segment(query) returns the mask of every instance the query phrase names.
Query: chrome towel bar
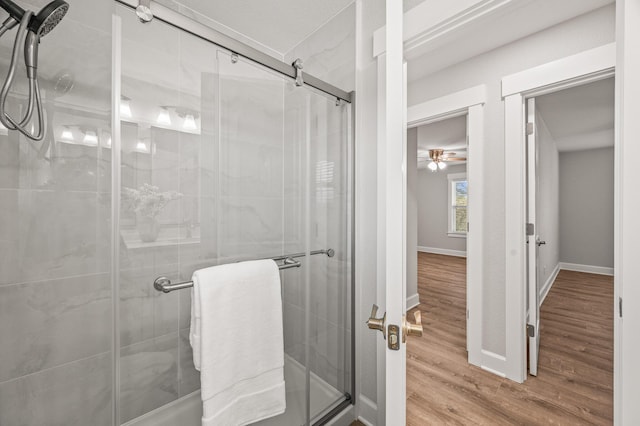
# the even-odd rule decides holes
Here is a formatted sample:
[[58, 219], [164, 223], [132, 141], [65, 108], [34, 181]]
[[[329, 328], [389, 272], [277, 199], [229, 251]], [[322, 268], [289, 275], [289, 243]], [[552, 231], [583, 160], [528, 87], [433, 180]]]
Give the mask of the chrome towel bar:
[[[193, 281], [188, 281], [172, 284], [170, 279], [164, 276], [162, 276], [155, 279], [153, 285], [156, 290], [161, 292], [168, 293], [175, 290], [189, 288], [193, 286]], [[293, 268], [302, 266], [300, 262], [295, 260], [295, 258], [305, 257], [307, 254], [303, 252], [302, 253], [298, 253], [270, 258], [263, 258], [266, 259], [271, 259], [277, 262], [281, 261], [283, 262], [277, 266], [281, 270]], [[326, 250], [317, 250], [309, 252], [309, 255], [325, 254], [329, 257], [333, 257], [336, 252], [332, 249], [328, 249]]]

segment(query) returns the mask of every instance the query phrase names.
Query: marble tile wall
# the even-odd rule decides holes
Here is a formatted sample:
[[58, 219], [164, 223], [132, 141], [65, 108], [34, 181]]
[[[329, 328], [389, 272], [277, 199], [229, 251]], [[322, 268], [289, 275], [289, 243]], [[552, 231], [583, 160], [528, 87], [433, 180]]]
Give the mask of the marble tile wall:
[[[112, 306], [110, 241], [111, 153], [105, 146], [61, 141], [61, 126], [74, 125], [76, 131], [91, 129], [98, 133], [111, 127], [110, 114], [111, 57], [102, 53], [111, 49], [111, 4], [103, 3], [90, 5], [78, 0], [71, 0], [69, 13], [40, 48], [39, 73], [47, 120], [47, 132], [42, 142], [29, 141], [17, 132], [0, 129], [0, 361], [0, 425], [21, 426], [58, 425], [78, 426], [89, 425], [112, 425], [112, 375], [111, 348]], [[6, 103], [11, 114], [20, 114], [24, 107], [24, 88], [19, 82]], [[6, 76], [13, 32], [0, 40], [0, 74]], [[55, 85], [65, 77], [73, 80], [73, 87], [66, 91]], [[37, 11], [47, 2], [36, 0], [21, 5]], [[89, 12], [94, 18], [89, 23], [84, 18]]]
[[304, 71], [310, 74], [346, 91], [355, 90], [355, 15], [355, 2], [330, 19], [327, 23], [285, 54], [285, 62], [291, 63], [297, 58], [301, 58], [304, 63]]
[[[316, 258], [305, 261], [312, 278], [307, 287], [304, 268], [282, 271], [286, 352], [302, 363], [309, 348], [314, 371], [339, 388], [345, 350], [343, 305], [345, 244], [344, 205], [334, 201], [342, 192], [343, 177], [337, 174], [345, 159], [334, 144], [343, 132], [333, 129], [339, 107], [322, 96], [295, 87], [283, 79], [244, 61], [232, 64], [229, 55], [198, 39], [154, 23], [149, 31], [164, 34], [156, 40], [145, 37], [144, 51], [149, 63], [132, 60], [140, 51], [140, 26], [132, 13], [122, 14], [123, 41], [123, 93], [132, 98], [134, 117], [122, 124], [122, 185], [134, 189], [147, 182], [164, 191], [178, 191], [182, 196], [166, 205], [158, 217], [162, 227], [157, 242], [143, 243], [138, 236], [135, 215], [122, 206], [118, 247], [120, 269], [117, 273], [120, 357], [120, 424], [199, 389], [199, 373], [194, 369], [189, 341], [190, 292], [161, 294], [150, 285], [161, 274], [175, 280], [189, 279], [195, 269], [236, 259], [269, 256], [331, 246], [339, 253], [335, 259]], [[0, 131], [0, 360], [0, 425], [112, 425], [112, 340], [113, 310], [111, 263], [111, 148], [102, 143], [96, 146], [60, 142], [59, 130], [42, 150], [13, 133]], [[110, 21], [113, 5], [95, 5], [73, 0], [69, 26], [49, 36], [57, 47], [43, 55], [43, 67], [74, 53], [68, 64], [76, 72], [77, 88], [60, 98], [67, 107], [53, 111], [54, 128], [65, 125], [96, 128], [99, 134], [110, 129], [111, 59], [88, 51], [88, 46], [111, 49]], [[198, 135], [164, 128], [135, 115], [152, 104], [198, 109], [200, 127]], [[99, 28], [86, 26], [76, 19], [97, 6], [100, 10]], [[317, 185], [316, 174], [331, 161], [334, 165], [334, 182]], [[305, 336], [305, 291], [311, 292], [312, 336]], [[140, 140], [150, 144], [148, 154], [134, 150]], [[140, 76], [156, 76], [163, 69], [159, 82], [140, 80]], [[63, 51], [61, 40], [72, 40], [71, 53]], [[145, 99], [136, 113], [136, 96]], [[309, 213], [304, 205], [307, 196], [312, 200]], [[307, 194], [306, 176], [313, 181]], [[7, 39], [1, 39], [0, 48], [6, 48]], [[305, 241], [307, 225], [312, 238]], [[306, 145], [307, 129], [313, 134]]]

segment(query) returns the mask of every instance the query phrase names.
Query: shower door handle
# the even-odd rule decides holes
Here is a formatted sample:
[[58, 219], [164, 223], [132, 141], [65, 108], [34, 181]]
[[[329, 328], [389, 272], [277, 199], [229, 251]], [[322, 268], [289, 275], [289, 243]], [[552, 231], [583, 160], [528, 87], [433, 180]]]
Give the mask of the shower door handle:
[[366, 323], [370, 329], [377, 330], [382, 332], [384, 338], [386, 339], [385, 320], [386, 322], [386, 311], [382, 318], [376, 318], [377, 312], [379, 308], [374, 304], [372, 308], [371, 314], [369, 318]]

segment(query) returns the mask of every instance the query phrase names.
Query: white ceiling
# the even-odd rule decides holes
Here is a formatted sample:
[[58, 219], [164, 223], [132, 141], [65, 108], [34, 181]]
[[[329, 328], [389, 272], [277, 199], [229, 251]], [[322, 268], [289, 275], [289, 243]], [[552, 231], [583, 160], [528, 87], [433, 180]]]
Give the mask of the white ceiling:
[[283, 56], [298, 44], [316, 31], [342, 10], [351, 4], [354, 0], [238, 0], [160, 0], [163, 5], [186, 12], [184, 7], [254, 41], [257, 45], [262, 45]]
[[614, 78], [603, 80], [553, 93], [536, 98], [536, 108], [554, 139], [560, 152], [599, 148], [613, 146], [614, 142]]

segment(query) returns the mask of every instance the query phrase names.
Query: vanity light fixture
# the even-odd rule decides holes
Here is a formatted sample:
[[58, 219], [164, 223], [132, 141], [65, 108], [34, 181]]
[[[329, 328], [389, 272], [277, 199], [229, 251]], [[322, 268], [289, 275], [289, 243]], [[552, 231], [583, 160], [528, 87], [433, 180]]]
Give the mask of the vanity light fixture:
[[131, 118], [132, 116], [131, 103], [131, 99], [125, 96], [121, 96], [120, 109], [120, 113], [122, 118]]
[[64, 126], [60, 138], [63, 141], [74, 142], [75, 138], [74, 140], [73, 132], [71, 128], [67, 126]]
[[141, 140], [139, 140], [136, 145], [135, 151], [142, 153], [148, 153], [150, 152], [149, 148], [146, 144], [146, 143]]
[[172, 124], [170, 114], [167, 106], [162, 106], [158, 115], [157, 120], [156, 120], [158, 124], [166, 126], [170, 126]]
[[86, 130], [84, 134], [83, 143], [89, 145], [97, 145], [98, 143], [98, 138], [96, 132], [93, 130]]
[[193, 114], [186, 114], [183, 124], [183, 128], [187, 130], [197, 130], [197, 125]]
[[199, 128], [196, 121], [200, 115], [197, 111], [190, 109], [186, 108], [176, 107], [175, 109], [176, 115], [183, 119], [182, 128], [188, 131], [195, 131]]

